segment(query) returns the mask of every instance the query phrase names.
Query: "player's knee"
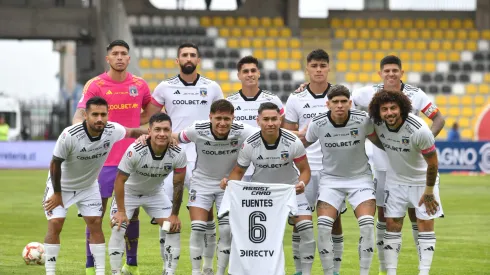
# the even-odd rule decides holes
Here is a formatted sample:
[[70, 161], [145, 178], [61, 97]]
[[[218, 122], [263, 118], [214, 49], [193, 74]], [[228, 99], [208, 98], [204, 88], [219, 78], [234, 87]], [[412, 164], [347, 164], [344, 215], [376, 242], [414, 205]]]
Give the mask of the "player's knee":
[[434, 230], [434, 220], [422, 220], [418, 219], [417, 221], [418, 229], [419, 232], [433, 232]]
[[60, 235], [61, 232], [63, 227], [64, 221], [64, 219], [59, 219], [55, 218], [48, 221], [48, 235]]
[[208, 213], [208, 216], [207, 221], [213, 221], [214, 219], [213, 209], [212, 207]]
[[404, 217], [400, 217], [402, 218], [387, 218], [386, 221], [386, 230], [389, 232], [401, 232], [403, 225], [403, 221]]
[[100, 217], [85, 217], [85, 220], [89, 229], [92, 235], [93, 234], [97, 232], [102, 232], [102, 218]]

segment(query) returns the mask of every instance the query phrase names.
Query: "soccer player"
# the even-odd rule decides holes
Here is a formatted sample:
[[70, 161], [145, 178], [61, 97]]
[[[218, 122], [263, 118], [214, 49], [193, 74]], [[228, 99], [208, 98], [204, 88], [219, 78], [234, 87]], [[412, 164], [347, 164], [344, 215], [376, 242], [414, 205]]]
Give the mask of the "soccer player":
[[[179, 132], [196, 121], [208, 119], [211, 104], [215, 101], [223, 98], [223, 93], [219, 85], [214, 81], [202, 76], [197, 73], [196, 69], [200, 62], [200, 54], [199, 49], [195, 44], [189, 43], [183, 43], [178, 48], [178, 56], [176, 60], [180, 67], [180, 73], [174, 77], [161, 82], [156, 88], [152, 95], [151, 103], [147, 113], [142, 114], [142, 123], [146, 123], [151, 115], [159, 112], [164, 106], [167, 113], [171, 118], [173, 123], [172, 132]], [[207, 273], [212, 272], [213, 259], [216, 248], [216, 226], [214, 222], [213, 212], [209, 211], [210, 215], [208, 219], [205, 237], [206, 237], [206, 245], [203, 255], [203, 268]], [[193, 171], [196, 159], [196, 152], [194, 143], [182, 144], [181, 147], [186, 153], [188, 161], [188, 171]], [[169, 198], [173, 198], [172, 179], [172, 175], [165, 179], [164, 188]], [[160, 231], [160, 245], [162, 256], [164, 252], [165, 236], [165, 231]], [[190, 173], [188, 172], [185, 183], [188, 187]]]
[[[366, 111], [371, 100], [376, 92], [381, 89], [385, 89], [401, 91], [410, 98], [412, 106], [412, 113], [417, 115], [421, 112], [433, 121], [431, 128], [432, 132], [435, 138], [444, 126], [445, 122], [444, 118], [436, 106], [420, 88], [401, 82], [404, 73], [401, 60], [395, 56], [391, 55], [383, 58], [380, 62], [380, 70], [378, 73], [384, 82], [373, 86], [367, 86], [353, 92], [352, 98], [355, 108]], [[378, 218], [376, 234], [379, 261], [380, 263], [380, 275], [384, 275], [386, 271], [385, 264], [385, 258], [383, 252], [383, 238], [386, 227], [386, 220], [384, 217], [384, 189], [386, 178], [386, 174], [390, 167], [386, 153], [378, 148], [373, 148], [374, 175], [376, 190], [376, 202], [378, 210]], [[414, 209], [409, 207], [408, 211], [410, 219], [412, 223], [412, 234], [417, 247], [418, 233], [417, 222]]]
[[[106, 60], [109, 65], [109, 71], [89, 80], [84, 87], [83, 93], [73, 119], [74, 124], [82, 121], [86, 103], [91, 97], [98, 96], [103, 98], [108, 102], [109, 110], [109, 121], [116, 122], [126, 127], [139, 127], [141, 109], [147, 111], [151, 97], [149, 88], [147, 84], [142, 78], [133, 75], [126, 71], [130, 61], [129, 46], [125, 41], [120, 40], [116, 40], [107, 45], [107, 53]], [[98, 177], [102, 197], [103, 215], [104, 215], [107, 205], [108, 198], [112, 197], [117, 168], [124, 152], [135, 139], [127, 138], [115, 144], [108, 157]], [[127, 274], [139, 274], [137, 266], [137, 252], [139, 233], [138, 211], [136, 211], [132, 221], [127, 230], [127, 257], [126, 264], [123, 269]], [[90, 233], [87, 227], [86, 232], [86, 251], [87, 255], [86, 266], [86, 274], [90, 275], [94, 274], [94, 264], [88, 241], [90, 237]]]
[[[329, 65], [329, 55], [323, 49], [316, 49], [308, 54], [307, 59], [306, 71], [310, 79], [310, 83], [301, 91], [295, 92], [290, 95], [286, 103], [286, 108], [285, 121], [283, 127], [291, 131], [297, 131], [306, 127], [315, 116], [326, 111], [327, 92], [333, 87], [328, 81]], [[312, 173], [310, 182], [305, 190], [305, 194], [312, 209], [314, 209], [317, 202], [318, 189], [320, 178], [320, 172], [322, 168], [322, 153], [320, 143], [316, 142], [306, 149], [309, 163]], [[332, 237], [334, 245], [334, 274], [340, 273], [340, 268], [343, 250], [343, 239], [340, 214], [334, 224], [332, 231]], [[298, 233], [294, 229], [292, 240], [293, 253], [296, 270], [296, 274], [301, 274], [301, 264], [299, 252], [299, 246], [300, 238]]]
[[[276, 183], [291, 184], [296, 186], [298, 207], [298, 214], [294, 219], [294, 223], [299, 233], [301, 241], [300, 246], [300, 250], [302, 270], [302, 275], [310, 275], [316, 248], [314, 237], [311, 209], [304, 193], [304, 190], [310, 179], [311, 173], [306, 154], [306, 150], [299, 138], [287, 130], [280, 128], [281, 122], [281, 112], [278, 106], [271, 102], [267, 102], [261, 104], [258, 110], [257, 122], [261, 130], [248, 138], [244, 143], [239, 153], [237, 163], [229, 177], [230, 180], [241, 180], [247, 168], [253, 163], [255, 170], [251, 179], [252, 182], [268, 183]], [[226, 187], [227, 179], [222, 180], [222, 188]]]
[[[165, 246], [165, 264], [163, 275], [174, 275], [180, 255], [180, 229], [181, 223], [178, 216], [182, 200], [187, 161], [185, 153], [180, 147], [171, 144], [172, 124], [169, 116], [164, 113], [154, 114], [150, 119], [148, 132], [149, 138], [145, 145], [138, 143], [134, 143], [128, 147], [118, 167], [118, 171], [115, 182], [115, 196], [112, 207], [112, 233], [109, 243], [109, 251], [112, 274], [121, 275], [122, 256], [124, 252], [124, 234], [129, 221], [135, 210], [142, 206], [149, 216], [154, 217], [159, 226], [163, 226], [164, 221], [170, 221], [170, 227]], [[167, 177], [173, 170], [173, 204], [162, 189], [163, 179]]]
[[354, 210], [360, 229], [360, 239], [358, 247], [360, 263], [360, 275], [368, 275], [374, 251], [374, 233], [375, 191], [371, 171], [365, 151], [365, 142], [368, 137], [376, 146], [381, 146], [375, 134], [373, 124], [367, 113], [356, 110], [351, 110], [350, 92], [345, 86], [337, 85], [331, 88], [327, 95], [328, 99], [327, 103], [329, 111], [320, 114], [314, 117], [308, 127], [306, 138], [307, 146], [319, 141], [323, 156], [317, 208], [318, 220], [318, 248], [325, 275], [333, 275], [334, 262], [332, 234], [332, 226], [345, 199], [347, 199]]
[[85, 119], [81, 122], [66, 128], [57, 140], [54, 150], [43, 201], [43, 205], [48, 222], [48, 230], [44, 241], [46, 262], [45, 263], [46, 275], [55, 275], [56, 263], [60, 249], [60, 235], [66, 216], [67, 211], [70, 206], [75, 204], [82, 215], [90, 233], [89, 245], [95, 262], [94, 274], [101, 275], [105, 274], [105, 242], [102, 227], [102, 219], [103, 209], [99, 187], [96, 182], [96, 178], [115, 143], [126, 137], [137, 138], [144, 132], [138, 129], [128, 129], [115, 122], [108, 122], [108, 104], [102, 97], [93, 97], [86, 102], [86, 108], [84, 114]]
[[[181, 143], [193, 142], [196, 146], [197, 156], [196, 166], [190, 181], [188, 206], [191, 220], [190, 251], [192, 266], [192, 275], [201, 275], [201, 259], [204, 246], [204, 236], [208, 217], [214, 202], [218, 212], [225, 192], [220, 187], [221, 180], [229, 175], [237, 160], [239, 149], [247, 137], [258, 131], [259, 129], [240, 122], [233, 122], [234, 116], [234, 105], [223, 98], [214, 102], [211, 106], [209, 120], [196, 122], [179, 133], [178, 138]], [[231, 231], [228, 216], [219, 219], [219, 227], [220, 239], [218, 243], [218, 265], [217, 275], [224, 275], [229, 260], [231, 244]], [[205, 270], [202, 274], [207, 274]]]
[[383, 238], [384, 244], [383, 248], [386, 262], [387, 275], [396, 275], [399, 251], [401, 250], [402, 237], [401, 233], [404, 217], [408, 207], [415, 208], [418, 230], [419, 275], [428, 275], [431, 266], [436, 242], [434, 227], [434, 219], [443, 216], [443, 212], [439, 194], [439, 188], [438, 159], [435, 146], [434, 133], [422, 119], [412, 113], [413, 103], [408, 96], [401, 92], [383, 89], [374, 95], [369, 107], [369, 113], [375, 124], [376, 133], [381, 141], [386, 152], [390, 163], [390, 169], [387, 170], [384, 194], [386, 226], [386, 231]]

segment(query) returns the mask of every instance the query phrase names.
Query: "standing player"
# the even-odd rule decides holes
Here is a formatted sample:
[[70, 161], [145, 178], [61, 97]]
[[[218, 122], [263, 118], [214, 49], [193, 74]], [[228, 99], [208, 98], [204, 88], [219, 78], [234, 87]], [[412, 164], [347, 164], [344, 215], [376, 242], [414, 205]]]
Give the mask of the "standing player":
[[[214, 102], [211, 106], [209, 120], [196, 122], [191, 126], [182, 131], [178, 136], [180, 143], [194, 142], [196, 146], [197, 156], [196, 166], [190, 181], [188, 206], [191, 220], [190, 253], [192, 265], [192, 275], [201, 275], [201, 259], [204, 246], [204, 234], [208, 217], [214, 202], [218, 212], [225, 192], [220, 188], [220, 181], [229, 175], [235, 164], [238, 157], [238, 152], [245, 139], [258, 130], [258, 129], [239, 122], [233, 122], [234, 114], [234, 106], [228, 101], [223, 98]], [[229, 260], [231, 244], [231, 233], [228, 216], [219, 219], [219, 227], [220, 239], [218, 245], [218, 268], [217, 275], [224, 275]]]
[[[250, 181], [254, 182], [267, 183], [282, 183], [295, 185], [297, 191], [298, 213], [294, 219], [294, 223], [299, 233], [301, 240], [300, 247], [300, 251], [302, 270], [302, 275], [310, 275], [315, 253], [315, 246], [311, 209], [304, 193], [304, 190], [310, 179], [311, 173], [306, 155], [306, 151], [300, 139], [289, 131], [280, 128], [281, 122], [281, 113], [279, 107], [271, 102], [267, 102], [261, 104], [258, 110], [257, 122], [261, 130], [248, 138], [244, 143], [238, 157], [237, 163], [229, 178], [231, 180], [241, 180], [247, 168], [253, 163], [255, 170]], [[227, 181], [225, 178], [222, 183], [222, 187], [225, 187]]]
[[[398, 57], [390, 55], [383, 58], [380, 62], [380, 71], [378, 72], [384, 83], [362, 88], [353, 92], [353, 102], [356, 108], [367, 111], [370, 102], [376, 92], [381, 89], [387, 89], [397, 91], [402, 91], [410, 99], [412, 106], [412, 113], [417, 115], [421, 112], [433, 121], [431, 128], [432, 132], [435, 138], [444, 127], [445, 121], [443, 116], [439, 111], [437, 107], [420, 88], [407, 84], [403, 83], [401, 79], [404, 73], [401, 61]], [[383, 252], [383, 238], [386, 227], [386, 220], [384, 217], [384, 189], [386, 178], [386, 171], [390, 169], [386, 153], [377, 148], [373, 148], [374, 175], [376, 188], [376, 203], [378, 207], [378, 218], [376, 235], [377, 241], [378, 254], [380, 265], [380, 275], [385, 274], [386, 270], [385, 265], [385, 260]], [[409, 208], [409, 216], [412, 223], [412, 231], [414, 240], [417, 247], [418, 229], [414, 208]]]
[[413, 101], [410, 103], [410, 98], [400, 91], [390, 91], [383, 89], [375, 94], [369, 106], [369, 113], [375, 123], [376, 132], [384, 147], [390, 162], [390, 168], [387, 172], [384, 194], [386, 225], [386, 231], [383, 238], [387, 272], [388, 275], [395, 275], [397, 267], [399, 253], [401, 249], [402, 237], [401, 233], [404, 217], [408, 207], [415, 208], [418, 230], [419, 275], [428, 275], [432, 262], [436, 241], [434, 229], [434, 219], [443, 215], [439, 194], [439, 186], [438, 161], [433, 133], [422, 119], [411, 113]]
[[[198, 47], [194, 44], [190, 43], [184, 43], [178, 47], [178, 56], [176, 60], [180, 67], [180, 74], [162, 82], [158, 85], [152, 95], [152, 100], [148, 112], [142, 115], [142, 123], [146, 123], [151, 115], [158, 112], [164, 107], [167, 113], [171, 118], [173, 123], [172, 132], [179, 132], [193, 123], [198, 120], [204, 120], [208, 118], [211, 104], [215, 101], [223, 98], [223, 93], [219, 85], [214, 81], [199, 75], [196, 70], [197, 67], [200, 62], [200, 55]], [[206, 246], [203, 254], [204, 258], [203, 269], [207, 272], [212, 272], [213, 259], [216, 248], [216, 228], [211, 210], [205, 234], [206, 240]], [[182, 144], [182, 149], [186, 151], [188, 162], [188, 171], [193, 171], [196, 160], [195, 144]], [[164, 188], [169, 198], [173, 198], [172, 191], [172, 175], [165, 179]], [[160, 231], [160, 245], [162, 256], [164, 252], [165, 236], [165, 231]], [[188, 173], [185, 182], [187, 186], [190, 173]]]
[[[293, 131], [297, 131], [308, 126], [309, 122], [318, 114], [326, 111], [327, 92], [331, 89], [331, 84], [327, 81], [329, 70], [329, 55], [323, 49], [318, 49], [308, 53], [307, 60], [306, 71], [310, 78], [310, 82], [303, 90], [291, 94], [287, 100], [284, 128]], [[320, 178], [320, 172], [322, 168], [322, 153], [320, 144], [316, 142], [306, 149], [309, 163], [312, 173], [310, 183], [306, 189], [305, 193], [310, 205], [314, 210], [316, 204], [318, 193], [318, 189]], [[333, 225], [332, 233], [334, 258], [334, 274], [339, 274], [343, 250], [343, 239], [340, 214]], [[299, 246], [300, 238], [298, 232], [293, 232], [292, 244], [294, 260], [297, 274], [301, 272], [301, 262], [299, 256]]]
[[[109, 120], [119, 123], [126, 127], [139, 127], [141, 109], [147, 111], [151, 97], [149, 88], [146, 82], [141, 78], [133, 75], [126, 71], [130, 60], [128, 44], [124, 41], [120, 40], [116, 40], [107, 45], [107, 53], [106, 60], [109, 65], [109, 71], [89, 80], [86, 84], [76, 112], [73, 119], [74, 124], [83, 121], [85, 103], [92, 97], [97, 96], [104, 98], [108, 102], [109, 110]], [[116, 143], [110, 153], [98, 178], [102, 197], [103, 215], [106, 209], [108, 198], [112, 197], [117, 168], [124, 152], [134, 140], [129, 138]], [[133, 220], [127, 230], [127, 260], [123, 270], [129, 274], [139, 274], [137, 267], [137, 251], [139, 231], [137, 210]], [[86, 267], [86, 274], [90, 275], [94, 274], [94, 264], [88, 241], [91, 236], [87, 227], [86, 234], [87, 242], [86, 249], [87, 256]]]
[[369, 118], [367, 113], [351, 109], [350, 91], [342, 85], [336, 85], [329, 91], [327, 104], [329, 110], [314, 117], [309, 125], [306, 137], [307, 146], [319, 141], [323, 156], [317, 208], [318, 220], [318, 248], [325, 275], [333, 275], [334, 263], [332, 232], [332, 226], [346, 198], [354, 210], [360, 229], [360, 236], [358, 248], [360, 263], [360, 275], [368, 275], [374, 252], [374, 233], [375, 191], [371, 171], [365, 151], [365, 145], [366, 137], [381, 147], [375, 134], [373, 124]]
[[96, 182], [96, 178], [113, 145], [118, 141], [126, 137], [136, 138], [144, 132], [138, 129], [127, 129], [117, 123], [108, 122], [108, 104], [102, 97], [93, 97], [86, 102], [85, 117], [84, 121], [66, 128], [60, 136], [55, 146], [43, 201], [46, 216], [48, 220], [48, 230], [44, 241], [46, 262], [45, 267], [47, 275], [55, 275], [56, 263], [60, 248], [60, 234], [63, 227], [67, 211], [70, 206], [75, 204], [83, 217], [91, 234], [89, 243], [95, 263], [94, 274], [101, 275], [105, 274], [105, 242], [102, 227], [102, 218], [103, 210], [100, 192]]
[[[181, 223], [178, 216], [182, 200], [187, 161], [185, 153], [180, 147], [170, 144], [172, 123], [169, 116], [164, 113], [154, 114], [150, 119], [148, 132], [149, 138], [145, 145], [134, 143], [127, 149], [118, 167], [118, 172], [115, 182], [115, 196], [112, 207], [112, 233], [109, 243], [109, 252], [112, 274], [121, 275], [122, 256], [124, 252], [124, 234], [129, 221], [135, 210], [142, 206], [149, 216], [154, 217], [159, 226], [163, 226], [164, 221], [170, 221], [170, 229], [165, 246], [165, 258], [164, 275], [174, 275], [180, 255], [180, 229]], [[174, 172], [173, 181], [173, 204], [162, 189], [163, 180], [169, 175], [172, 170]]]

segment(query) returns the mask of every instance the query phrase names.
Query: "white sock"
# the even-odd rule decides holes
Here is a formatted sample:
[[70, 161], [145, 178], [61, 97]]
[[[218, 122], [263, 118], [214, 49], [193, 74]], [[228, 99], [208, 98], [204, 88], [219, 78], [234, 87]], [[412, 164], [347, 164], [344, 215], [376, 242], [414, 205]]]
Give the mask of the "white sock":
[[59, 254], [60, 248], [60, 244], [50, 244], [44, 243], [45, 255], [45, 266], [46, 274], [48, 275], [55, 274], [56, 266], [56, 262]]
[[190, 249], [190, 255], [192, 267], [192, 275], [201, 275], [201, 265], [202, 257], [204, 246], [204, 237], [206, 229], [206, 222], [202, 221], [196, 221], [191, 221], [191, 226], [190, 243], [189, 241]]
[[301, 258], [299, 249], [300, 239], [300, 234], [296, 232], [293, 231], [292, 236], [292, 246], [293, 258], [295, 266], [296, 272], [297, 273], [302, 271], [301, 266]]
[[334, 266], [333, 261], [334, 255], [333, 251], [332, 230], [334, 219], [326, 216], [319, 216], [318, 219], [318, 247], [320, 258], [323, 267], [324, 275], [332, 275]]
[[118, 274], [118, 272], [121, 272], [122, 264], [122, 260], [125, 250], [125, 241], [124, 237], [126, 230], [127, 226], [124, 222], [118, 232], [117, 226], [112, 227], [112, 231], [108, 246], [108, 249], [112, 274]]
[[230, 217], [226, 216], [218, 220], [220, 237], [218, 243], [218, 252], [217, 267], [217, 271], [216, 275], [225, 275], [225, 271], [229, 263], [230, 252], [232, 239], [231, 228], [229, 224], [229, 218]]
[[175, 274], [180, 256], [181, 247], [180, 244], [180, 232], [176, 232], [178, 233], [167, 233], [165, 244], [165, 266], [166, 274], [171, 275]]
[[335, 272], [339, 273], [340, 271], [344, 246], [343, 236], [342, 234], [340, 235], [332, 235], [333, 246], [334, 258], [334, 272]]
[[384, 248], [386, 264], [387, 271], [387, 275], [396, 275], [397, 266], [399, 253], [400, 253], [402, 241], [402, 233], [390, 232], [386, 231], [384, 237]]
[[419, 232], [418, 236], [419, 250], [420, 259], [419, 264], [419, 271], [420, 271], [419, 275], [428, 275], [430, 270], [431, 265], [435, 249], [436, 241], [436, 237], [435, 232]]
[[96, 275], [105, 275], [105, 256], [106, 250], [105, 243], [100, 243], [102, 244], [89, 244], [92, 255], [93, 256]]
[[160, 251], [161, 257], [162, 258], [164, 265], [162, 266], [165, 266], [165, 244], [166, 236], [167, 232], [163, 230], [160, 227], [159, 234]]
[[386, 272], [386, 265], [384, 251], [384, 241], [383, 243], [384, 234], [386, 230], [386, 222], [380, 222], [378, 219], [376, 227], [376, 243], [378, 252], [379, 266], [379, 271], [382, 272]]
[[316, 245], [314, 237], [313, 226], [313, 222], [309, 220], [302, 220], [295, 225], [300, 236], [300, 249], [299, 247], [301, 257], [302, 275], [310, 275], [315, 255]]
[[416, 250], [418, 254], [418, 258], [420, 259], [421, 258], [419, 246], [419, 234], [417, 222], [411, 222], [412, 226], [412, 234], [415, 245]]
[[365, 215], [358, 218], [358, 222], [360, 230], [360, 236], [358, 248], [360, 261], [360, 275], [369, 275], [369, 271], [374, 253], [374, 248], [375, 244], [374, 237], [374, 216]]
[[203, 258], [203, 270], [206, 269], [212, 269], [213, 267], [213, 262], [214, 256], [216, 249], [216, 226], [214, 221], [208, 221], [207, 224], [206, 231], [204, 237], [204, 249], [202, 254]]

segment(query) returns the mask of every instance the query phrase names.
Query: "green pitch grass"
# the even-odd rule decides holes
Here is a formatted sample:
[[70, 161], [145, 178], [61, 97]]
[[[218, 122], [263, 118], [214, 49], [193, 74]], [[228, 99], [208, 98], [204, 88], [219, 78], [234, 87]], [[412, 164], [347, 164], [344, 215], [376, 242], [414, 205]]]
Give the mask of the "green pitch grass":
[[[431, 272], [432, 275], [490, 274], [490, 176], [461, 176], [443, 175], [441, 182], [441, 194], [446, 218], [436, 220], [437, 245]], [[47, 175], [47, 171], [0, 170], [0, 181], [2, 193], [0, 203], [0, 234], [1, 238], [0, 251], [0, 274], [44, 274], [44, 266], [26, 266], [21, 257], [22, 248], [29, 242], [43, 242], [47, 224], [41, 205]], [[61, 237], [61, 250], [57, 265], [57, 274], [74, 275], [85, 274], [85, 228], [82, 219], [76, 216], [77, 212], [76, 207], [71, 207]], [[138, 260], [141, 274], [161, 274], [162, 266], [159, 249], [158, 227], [150, 224], [147, 216], [142, 211]], [[350, 208], [343, 218], [345, 247], [341, 271], [343, 275], [359, 274], [358, 266], [357, 242], [359, 237], [358, 226]], [[417, 274], [418, 260], [411, 232], [411, 225], [407, 217], [403, 231], [403, 246], [399, 261], [398, 274]], [[192, 274], [188, 251], [190, 226], [188, 213], [183, 203], [181, 211], [181, 219], [183, 223], [182, 240], [182, 250], [177, 275]], [[287, 226], [284, 241], [287, 275], [295, 273], [291, 253], [291, 227]], [[323, 274], [317, 253], [312, 274]], [[378, 274], [377, 255], [374, 255], [370, 274]], [[104, 229], [107, 243], [110, 237], [109, 223], [107, 217], [104, 221]], [[107, 256], [106, 263], [106, 274], [110, 274], [109, 260]]]

